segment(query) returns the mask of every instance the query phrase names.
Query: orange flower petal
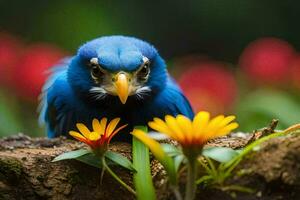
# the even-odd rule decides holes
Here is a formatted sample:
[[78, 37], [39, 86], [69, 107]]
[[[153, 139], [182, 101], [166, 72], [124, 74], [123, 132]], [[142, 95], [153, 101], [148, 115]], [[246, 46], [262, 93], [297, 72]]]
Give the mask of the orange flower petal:
[[90, 132], [90, 131], [85, 125], [81, 123], [77, 123], [76, 125], [81, 134], [86, 138], [89, 138]]
[[215, 136], [216, 137], [223, 136], [228, 134], [233, 130], [237, 128], [238, 128], [239, 124], [238, 126], [238, 123], [234, 122], [232, 123], [231, 123], [226, 126], [220, 130], [219, 130]]
[[154, 118], [154, 121], [149, 122], [148, 124], [150, 128], [159, 132], [167, 135], [172, 138], [176, 140], [177, 139], [170, 129], [169, 128], [164, 121], [158, 118]]
[[166, 155], [163, 150], [161, 146], [158, 142], [151, 138], [143, 131], [138, 129], [134, 129], [131, 134], [133, 135], [138, 139], [142, 141], [145, 145], [149, 147], [149, 148], [156, 158], [158, 160], [161, 162], [163, 162], [165, 159]]
[[220, 127], [222, 127], [227, 125], [231, 122], [236, 119], [236, 117], [232, 115], [230, 116], [228, 116], [224, 118], [220, 125]]
[[77, 138], [85, 139], [85, 137], [84, 137], [79, 133], [75, 131], [69, 131], [69, 135], [70, 135]]
[[116, 118], [114, 119], [108, 124], [106, 132], [107, 135], [105, 136], [109, 137], [113, 132], [120, 120], [120, 118]]
[[99, 120], [97, 119], [93, 119], [92, 123], [93, 131], [99, 133], [99, 135], [103, 135], [104, 133], [104, 127], [101, 126]]
[[69, 135], [70, 135], [76, 139], [82, 142], [87, 143], [87, 139], [84, 137], [79, 133], [75, 131], [69, 131]]
[[210, 116], [211, 115], [207, 112], [201, 111], [203, 112], [199, 112], [194, 118], [193, 123], [193, 133], [195, 134], [196, 140], [200, 139], [209, 122]]
[[181, 130], [181, 131], [185, 133], [185, 137], [187, 141], [182, 141], [185, 142], [192, 142], [193, 138], [192, 127], [192, 123], [190, 119], [182, 115], [178, 115], [176, 118], [177, 123]]
[[208, 123], [206, 131], [209, 132], [207, 133], [213, 132], [219, 127], [221, 123], [224, 119], [225, 118], [224, 115], [220, 115], [215, 117]]
[[173, 116], [167, 115], [165, 118], [165, 120], [166, 124], [173, 133], [175, 133], [174, 135], [175, 137], [173, 138], [179, 141], [185, 141], [186, 139], [184, 132], [182, 131], [178, 124], [176, 120]]
[[103, 129], [103, 134], [106, 130], [107, 122], [107, 118], [102, 118], [100, 122], [100, 125]]
[[126, 124], [122, 126], [115, 130], [108, 138], [108, 143], [110, 143], [110, 140], [121, 130], [123, 129], [128, 125]]

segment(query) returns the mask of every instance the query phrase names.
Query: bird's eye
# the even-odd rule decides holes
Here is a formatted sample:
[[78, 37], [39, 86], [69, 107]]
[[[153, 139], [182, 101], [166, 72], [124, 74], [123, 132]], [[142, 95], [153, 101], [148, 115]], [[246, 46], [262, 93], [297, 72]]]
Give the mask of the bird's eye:
[[148, 61], [146, 64], [145, 62], [138, 72], [138, 77], [142, 79], [147, 79], [148, 76], [150, 72], [150, 65], [149, 67], [150, 63]]
[[99, 64], [98, 63], [98, 58], [94, 57], [95, 58], [91, 58], [88, 64], [92, 78], [98, 82], [102, 77], [104, 74], [104, 73], [101, 68]]
[[101, 78], [104, 74], [101, 70], [99, 66], [100, 65], [92, 65], [91, 68], [91, 75], [93, 79], [97, 79]]

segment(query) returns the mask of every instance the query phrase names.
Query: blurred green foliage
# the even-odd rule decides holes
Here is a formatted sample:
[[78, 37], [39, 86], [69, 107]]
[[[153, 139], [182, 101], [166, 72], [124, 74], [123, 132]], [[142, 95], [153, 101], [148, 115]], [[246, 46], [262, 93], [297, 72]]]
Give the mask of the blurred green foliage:
[[3, 92], [4, 93], [0, 93], [0, 112], [1, 110], [0, 119], [0, 125], [1, 123], [0, 130], [0, 135], [2, 136], [6, 136], [17, 132], [22, 129], [21, 128], [20, 120], [18, 114], [19, 109], [17, 109], [15, 101], [15, 99], [11, 99], [7, 98], [8, 96]]
[[0, 91], [0, 125], [1, 123], [0, 130], [0, 136], [7, 136], [19, 133], [26, 133], [32, 136], [41, 136], [45, 134], [44, 128], [39, 126], [37, 119], [38, 117], [37, 109], [37, 105], [30, 102], [23, 101], [22, 99], [19, 99], [7, 92]]
[[240, 100], [236, 110], [237, 114], [237, 118], [243, 131], [252, 131], [255, 129], [261, 128], [265, 126], [273, 119], [279, 119], [279, 126], [276, 128], [284, 129], [293, 124], [299, 123], [300, 119], [300, 108], [299, 99], [297, 99], [286, 92], [280, 91], [270, 90], [264, 89], [266, 90], [261, 89], [253, 92], [247, 95]]
[[185, 1], [177, 0], [160, 1], [156, 0], [148, 1], [129, 0], [101, 1], [96, 0], [74, 1], [47, 0], [41, 1], [32, 0], [22, 1], [14, 0], [10, 1], [0, 1], [0, 28], [18, 34], [30, 41], [45, 41], [53, 43], [70, 50], [75, 51], [80, 44], [93, 38], [104, 35], [117, 34], [131, 35], [142, 38], [155, 44], [162, 53], [164, 57], [171, 58], [182, 55], [194, 53], [204, 53], [217, 59], [235, 62], [245, 45], [259, 37], [272, 36], [283, 38], [297, 47], [300, 47], [300, 28], [298, 24], [300, 2], [289, 0], [284, 1], [278, 0], [245, 1], [235, 0], [191, 0]]

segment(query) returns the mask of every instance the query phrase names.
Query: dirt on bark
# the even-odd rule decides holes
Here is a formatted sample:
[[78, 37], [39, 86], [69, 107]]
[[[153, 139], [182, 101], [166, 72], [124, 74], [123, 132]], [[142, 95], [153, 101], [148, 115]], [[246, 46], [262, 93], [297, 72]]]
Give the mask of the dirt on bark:
[[[134, 197], [123, 188], [105, 172], [102, 183], [100, 183], [100, 177], [101, 171], [97, 168], [92, 167], [75, 160], [70, 160], [55, 162], [51, 162], [54, 158], [64, 152], [78, 149], [86, 147], [81, 143], [61, 137], [53, 139], [41, 138], [31, 138], [23, 134], [19, 134], [15, 136], [0, 139], [0, 199], [88, 199], [112, 199], [121, 200], [134, 199]], [[234, 172], [228, 183], [248, 187], [253, 189], [254, 193], [247, 193], [227, 191], [223, 191], [219, 189], [198, 189], [197, 199], [214, 200], [222, 199], [261, 200], [271, 200], [282, 199], [295, 200], [300, 199], [300, 136], [295, 135], [288, 137], [275, 138], [267, 141], [242, 161]], [[174, 199], [171, 193], [168, 189], [164, 171], [161, 165], [152, 158], [152, 174], [157, 193], [158, 199]], [[207, 146], [223, 146], [238, 149], [243, 147], [254, 139], [255, 134], [248, 134], [236, 133], [227, 137], [223, 137], [212, 141]], [[131, 145], [127, 143], [120, 143], [116, 142], [111, 144], [110, 148], [114, 151], [118, 152], [131, 159]], [[125, 182], [132, 186], [132, 173], [126, 170], [116, 166], [112, 168]], [[184, 185], [184, 174], [183, 172], [182, 185]], [[240, 171], [244, 171], [242, 176]]]

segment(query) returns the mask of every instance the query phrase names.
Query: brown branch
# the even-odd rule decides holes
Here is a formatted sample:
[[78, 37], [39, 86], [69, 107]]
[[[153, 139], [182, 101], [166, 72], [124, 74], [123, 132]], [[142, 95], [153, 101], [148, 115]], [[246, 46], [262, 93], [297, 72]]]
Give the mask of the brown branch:
[[[81, 148], [85, 145], [84, 144], [63, 138], [50, 139], [44, 138], [33, 138], [23, 135], [18, 135], [7, 138], [0, 139], [0, 199], [93, 199], [134, 199], [133, 196], [106, 173], [104, 177], [102, 185], [100, 185], [100, 170], [86, 165], [74, 160], [52, 163], [51, 160], [61, 153]], [[300, 182], [300, 136], [272, 139], [262, 146], [260, 151], [253, 156], [249, 156], [239, 167], [239, 171], [244, 170], [252, 172], [242, 177], [237, 176], [231, 180], [235, 185], [239, 184], [248, 186], [261, 192], [260, 195], [266, 199], [273, 199], [280, 194], [285, 199], [292, 199], [298, 194], [300, 194], [299, 188]], [[157, 194], [159, 199], [173, 199], [172, 194], [167, 188], [167, 182], [165, 178], [165, 173], [162, 167], [156, 160], [152, 160], [152, 171]], [[210, 142], [208, 146], [228, 146], [234, 148], [239, 148], [249, 143], [253, 136], [250, 134], [233, 134], [229, 137], [223, 137]], [[202, 199], [231, 199], [228, 193], [207, 189], [200, 192]], [[131, 148], [130, 144], [122, 143], [112, 143], [111, 149], [122, 154], [131, 159]], [[112, 168], [126, 183], [132, 186], [132, 174], [126, 170], [116, 166]], [[273, 189], [274, 183], [279, 184], [281, 188], [288, 188], [289, 192], [282, 191], [276, 187]], [[247, 199], [256, 199], [256, 196], [252, 194], [246, 194]], [[243, 199], [244, 194], [237, 199]], [[294, 194], [293, 198], [290, 195]]]

